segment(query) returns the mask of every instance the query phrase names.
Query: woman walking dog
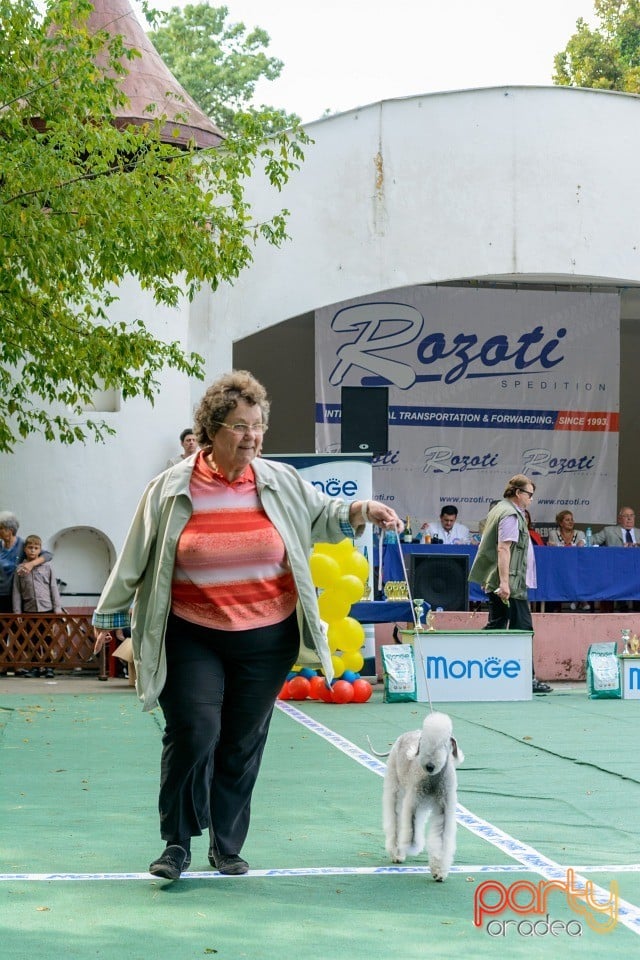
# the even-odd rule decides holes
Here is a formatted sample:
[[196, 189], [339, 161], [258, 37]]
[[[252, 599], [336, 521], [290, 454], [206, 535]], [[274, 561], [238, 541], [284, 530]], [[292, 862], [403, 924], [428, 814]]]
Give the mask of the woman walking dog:
[[152, 480], [142, 497], [124, 545], [94, 614], [97, 652], [110, 637], [112, 630], [129, 625], [129, 609], [133, 605], [131, 626], [138, 690], [146, 711], [160, 705], [165, 716], [159, 801], [161, 835], [167, 846], [149, 868], [154, 876], [176, 880], [191, 862], [191, 837], [209, 831], [209, 863], [223, 874], [243, 874], [250, 868], [240, 855], [249, 827], [251, 797], [259, 769], [275, 700], [293, 662], [320, 662], [328, 679], [332, 677], [331, 656], [319, 614], [308, 562], [313, 542], [335, 542], [359, 534], [368, 521], [386, 529], [403, 529], [395, 510], [375, 500], [347, 503], [327, 496], [302, 479], [293, 467], [260, 457], [270, 408], [264, 388], [248, 371], [233, 371], [220, 378], [208, 388], [195, 415], [195, 431], [201, 450]]

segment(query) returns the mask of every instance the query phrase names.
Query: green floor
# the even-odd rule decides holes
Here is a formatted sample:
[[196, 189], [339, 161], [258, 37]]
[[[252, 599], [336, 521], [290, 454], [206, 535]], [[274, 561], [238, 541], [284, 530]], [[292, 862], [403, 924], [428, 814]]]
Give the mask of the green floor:
[[[379, 690], [367, 705], [294, 704], [294, 716], [277, 710], [254, 802], [252, 829], [244, 852], [253, 870], [247, 877], [223, 878], [209, 870], [205, 837], [194, 841], [191, 873], [175, 884], [153, 880], [144, 870], [159, 849], [156, 808], [161, 714], [143, 714], [132, 691], [106, 695], [32, 694], [20, 683], [0, 701], [2, 861], [0, 865], [2, 908], [2, 956], [11, 960], [114, 958], [157, 960], [311, 958], [392, 956], [401, 959], [452, 956], [496, 957], [581, 956], [603, 949], [614, 958], [638, 948], [640, 927], [640, 857], [635, 819], [640, 805], [640, 770], [634, 745], [638, 705], [632, 701], [590, 701], [581, 688], [522, 703], [438, 704], [453, 717], [455, 733], [467, 759], [459, 769], [459, 801], [468, 826], [460, 825], [455, 869], [443, 885], [430, 880], [424, 855], [406, 864], [423, 868], [419, 873], [374, 870], [388, 866], [380, 824], [381, 776], [365, 763], [368, 737], [382, 750], [400, 733], [419, 726], [426, 710], [424, 704], [383, 704]], [[596, 933], [580, 918], [560, 890], [550, 893], [547, 912], [557, 934], [530, 932], [537, 915], [499, 914], [492, 929], [473, 925], [474, 892], [486, 881], [539, 883], [551, 866], [571, 867], [598, 886], [599, 897], [618, 881], [620, 916], [611, 934]]]

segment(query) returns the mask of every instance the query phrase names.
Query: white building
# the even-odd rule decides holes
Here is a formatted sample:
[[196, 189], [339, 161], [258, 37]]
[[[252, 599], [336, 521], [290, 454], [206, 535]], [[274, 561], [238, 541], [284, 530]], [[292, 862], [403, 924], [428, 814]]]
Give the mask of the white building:
[[[248, 186], [257, 219], [284, 205], [290, 210], [289, 241], [279, 250], [261, 242], [252, 265], [232, 287], [225, 285], [175, 309], [159, 308], [131, 281], [110, 311], [115, 320], [141, 317], [153, 330], [205, 355], [208, 380], [232, 366], [249, 368], [265, 383], [273, 399], [272, 423], [264, 452], [310, 452], [314, 443], [313, 315], [316, 308], [354, 297], [408, 285], [488, 283], [619, 290], [622, 320], [620, 499], [640, 507], [640, 490], [634, 485], [638, 459], [631, 433], [639, 414], [635, 377], [640, 351], [640, 189], [636, 170], [640, 147], [640, 97], [582, 89], [505, 87], [425, 95], [379, 103], [315, 122], [306, 128], [314, 141], [301, 168], [281, 194], [271, 193], [258, 178]], [[167, 371], [155, 405], [105, 396], [105, 418], [117, 432], [103, 444], [60, 446], [32, 437], [0, 460], [1, 509], [12, 509], [22, 521], [21, 533], [37, 532], [54, 552], [56, 573], [66, 582], [66, 605], [88, 603], [100, 590], [144, 486], [178, 450], [178, 433], [189, 424], [203, 385]], [[585, 342], [585, 364], [598, 364]]]

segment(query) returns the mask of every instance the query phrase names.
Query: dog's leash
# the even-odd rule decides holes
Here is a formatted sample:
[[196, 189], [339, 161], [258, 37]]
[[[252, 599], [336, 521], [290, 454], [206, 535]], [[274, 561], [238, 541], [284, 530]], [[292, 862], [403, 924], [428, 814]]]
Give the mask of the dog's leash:
[[[411, 608], [414, 627], [413, 631], [414, 637], [414, 653], [418, 646], [418, 642], [420, 631], [420, 626], [411, 590], [409, 579], [407, 572], [399, 533], [396, 528], [395, 535], [395, 540], [398, 550], [403, 573], [404, 580], [407, 586], [407, 593]], [[424, 657], [420, 657], [422, 664], [422, 670], [424, 675], [425, 685], [430, 711], [434, 712], [426, 670]], [[382, 576], [382, 550], [380, 550], [379, 580], [381, 590]], [[383, 537], [379, 536], [380, 545], [382, 545]]]

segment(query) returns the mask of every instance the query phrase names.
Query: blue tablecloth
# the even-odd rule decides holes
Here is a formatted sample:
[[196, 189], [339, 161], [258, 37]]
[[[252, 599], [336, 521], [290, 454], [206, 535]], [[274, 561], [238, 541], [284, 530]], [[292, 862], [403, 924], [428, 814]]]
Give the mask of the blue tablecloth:
[[[591, 548], [535, 547], [537, 578], [537, 589], [529, 591], [529, 600], [534, 601], [564, 601], [631, 600], [640, 598], [640, 549], [607, 547]], [[410, 573], [410, 554], [469, 554], [471, 565], [477, 549], [474, 545], [407, 545], [402, 546], [407, 572]], [[403, 579], [402, 565], [396, 544], [387, 544], [383, 550], [383, 581]], [[469, 598], [473, 601], [485, 599], [479, 585], [470, 584]]]
[[[409, 601], [386, 601], [365, 601], [354, 604], [351, 608], [349, 615], [364, 624], [372, 624], [386, 622], [413, 622], [412, 608]], [[425, 603], [425, 611], [429, 610], [429, 605]]]

